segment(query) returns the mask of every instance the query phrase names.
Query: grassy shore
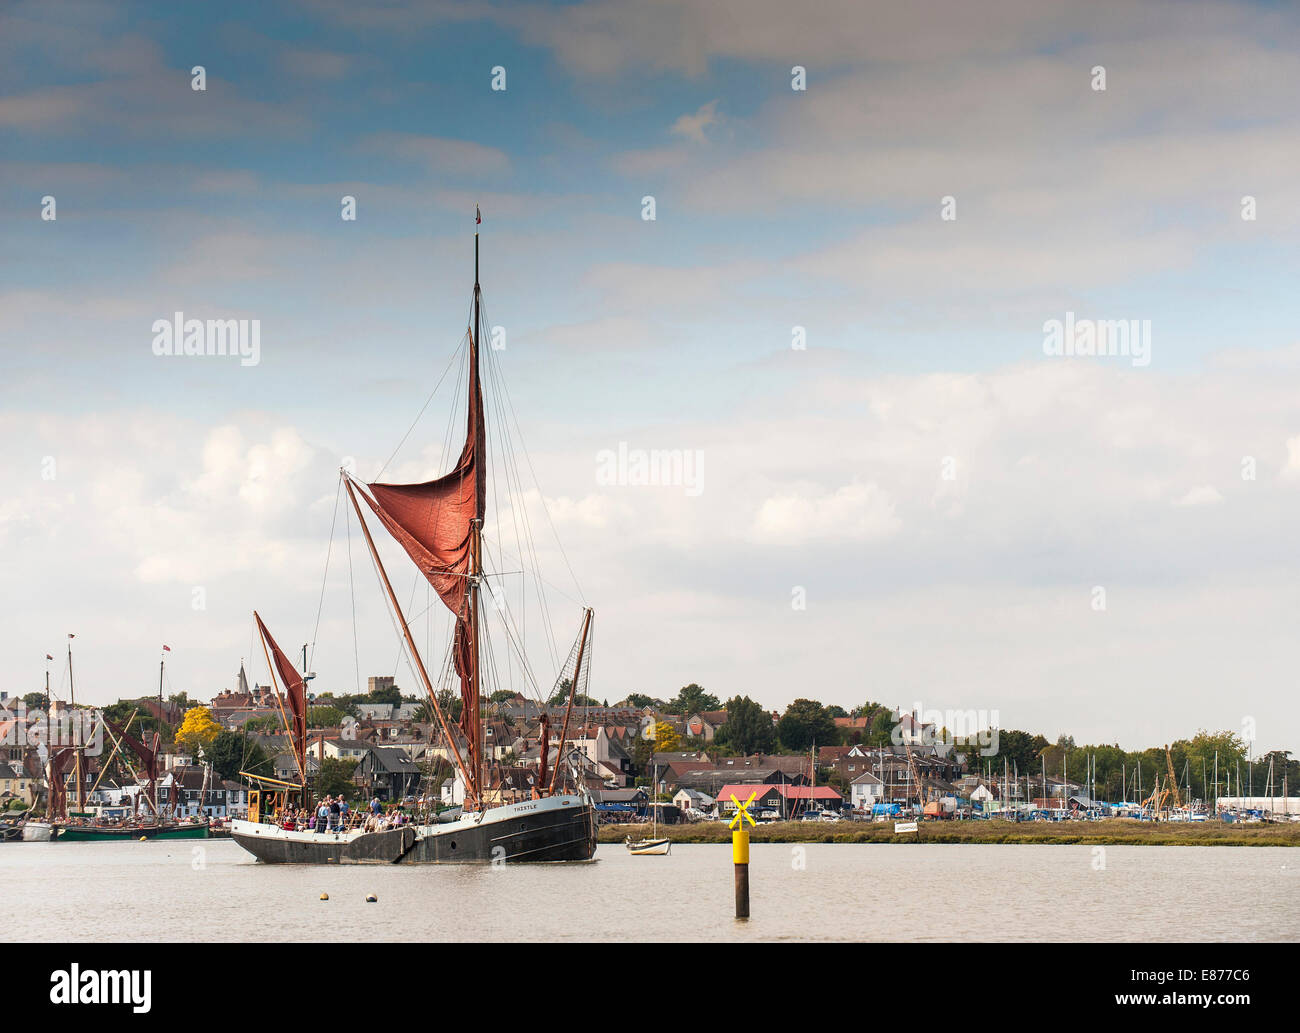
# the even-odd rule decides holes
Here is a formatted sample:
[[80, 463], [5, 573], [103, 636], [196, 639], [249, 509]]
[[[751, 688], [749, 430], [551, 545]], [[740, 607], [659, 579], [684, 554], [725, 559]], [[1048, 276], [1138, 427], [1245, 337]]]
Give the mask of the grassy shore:
[[[764, 824], [750, 830], [752, 843], [916, 843], [1109, 844], [1196, 846], [1300, 846], [1300, 823], [1242, 825], [1212, 821], [1201, 823], [1151, 823], [1125, 819], [1109, 819], [1100, 821], [1016, 822], [998, 820], [922, 822], [918, 833], [894, 834], [892, 822], [851, 822], [831, 823], [791, 822]], [[723, 822], [660, 826], [660, 835], [667, 835], [676, 843], [728, 843], [732, 833]], [[601, 827], [598, 840], [603, 843], [621, 842], [626, 835], [650, 837], [650, 825], [615, 824]]]

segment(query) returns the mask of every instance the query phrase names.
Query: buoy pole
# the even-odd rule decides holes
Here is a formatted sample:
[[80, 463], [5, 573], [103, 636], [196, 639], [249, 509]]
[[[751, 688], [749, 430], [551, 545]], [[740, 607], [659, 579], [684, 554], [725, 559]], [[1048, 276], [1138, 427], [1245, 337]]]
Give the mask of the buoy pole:
[[735, 899], [735, 916], [739, 919], [748, 919], [750, 914], [749, 887], [749, 831], [743, 826], [733, 831], [733, 852]]
[[731, 798], [737, 807], [737, 813], [731, 824], [733, 832], [732, 849], [734, 871], [735, 915], [736, 919], [748, 919], [750, 915], [749, 882], [749, 832], [746, 821], [751, 825], [756, 824], [747, 809], [757, 795], [757, 791], [750, 794], [750, 798], [742, 804], [733, 794]]

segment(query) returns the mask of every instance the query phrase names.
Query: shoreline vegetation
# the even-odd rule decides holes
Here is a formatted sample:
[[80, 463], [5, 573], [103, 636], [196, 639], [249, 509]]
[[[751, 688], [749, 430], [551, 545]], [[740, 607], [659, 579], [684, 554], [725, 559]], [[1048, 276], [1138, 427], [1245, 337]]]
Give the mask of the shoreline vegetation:
[[[1300, 823], [1231, 824], [1214, 821], [1191, 823], [1154, 823], [1124, 819], [1018, 822], [994, 819], [982, 820], [921, 822], [917, 833], [894, 834], [892, 822], [767, 822], [749, 830], [753, 843], [919, 843], [1205, 846], [1300, 846]], [[732, 833], [724, 821], [661, 826], [659, 834], [668, 836], [676, 844], [729, 844]], [[598, 843], [621, 843], [628, 834], [635, 838], [649, 835], [650, 823], [602, 825], [598, 831]]]

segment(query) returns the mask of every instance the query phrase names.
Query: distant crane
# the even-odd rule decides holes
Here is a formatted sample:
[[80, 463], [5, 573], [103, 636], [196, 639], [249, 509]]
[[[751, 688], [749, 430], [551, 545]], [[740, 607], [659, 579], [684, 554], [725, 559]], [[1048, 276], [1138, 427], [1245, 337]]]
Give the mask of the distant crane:
[[1166, 753], [1169, 787], [1171, 788], [1175, 803], [1180, 810], [1183, 807], [1172, 760], [1170, 748], [1167, 744], [1165, 748]]

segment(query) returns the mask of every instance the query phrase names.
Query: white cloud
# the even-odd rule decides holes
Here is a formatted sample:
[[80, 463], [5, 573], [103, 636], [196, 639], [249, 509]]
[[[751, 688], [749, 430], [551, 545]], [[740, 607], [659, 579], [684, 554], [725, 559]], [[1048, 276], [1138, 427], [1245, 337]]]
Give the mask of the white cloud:
[[1211, 485], [1202, 485], [1192, 489], [1176, 501], [1174, 505], [1185, 506], [1199, 506], [1216, 504], [1223, 501], [1223, 497], [1219, 491]]
[[713, 100], [703, 105], [693, 114], [684, 114], [677, 119], [671, 128], [672, 133], [686, 138], [697, 143], [703, 143], [707, 142], [706, 130], [717, 124], [718, 120], [717, 109], [718, 100]]
[[901, 526], [890, 497], [874, 483], [852, 483], [828, 492], [811, 491], [786, 493], [768, 498], [762, 502], [754, 519], [753, 534], [758, 541], [770, 544], [794, 546], [817, 542], [873, 541], [894, 534]]

